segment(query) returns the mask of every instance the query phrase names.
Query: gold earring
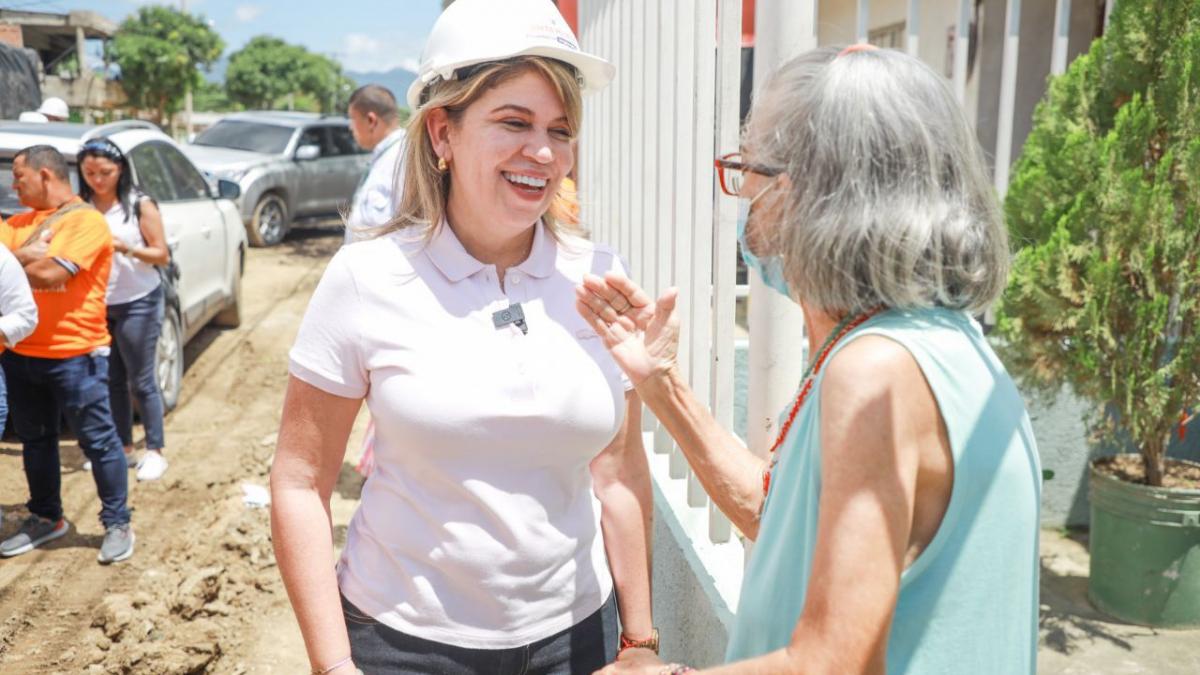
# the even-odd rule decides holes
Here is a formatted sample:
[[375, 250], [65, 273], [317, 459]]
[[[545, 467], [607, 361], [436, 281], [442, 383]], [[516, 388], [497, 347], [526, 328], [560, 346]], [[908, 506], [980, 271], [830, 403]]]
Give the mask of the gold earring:
[[439, 157], [437, 165], [438, 171], [445, 173], [448, 169], [448, 164], [444, 157]]

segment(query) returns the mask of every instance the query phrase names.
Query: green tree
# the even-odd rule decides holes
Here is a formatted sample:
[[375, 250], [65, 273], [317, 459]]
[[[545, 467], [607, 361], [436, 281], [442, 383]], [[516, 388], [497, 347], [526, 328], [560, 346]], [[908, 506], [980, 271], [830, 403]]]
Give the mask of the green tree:
[[310, 52], [302, 46], [293, 45], [275, 37], [263, 35], [254, 38], [231, 56], [226, 73], [226, 88], [230, 99], [250, 108], [267, 109], [275, 106], [279, 100], [288, 95], [301, 95], [304, 100], [303, 108], [335, 113], [339, 101], [344, 102], [345, 95], [341, 93], [348, 83], [353, 89], [353, 82], [343, 75], [341, 65], [328, 57]]
[[278, 38], [264, 35], [252, 38], [245, 46], [231, 55], [226, 72], [226, 90], [230, 99], [252, 109], [270, 109], [279, 98], [300, 91], [301, 74], [309, 57], [308, 52], [301, 47], [289, 44]]
[[161, 124], [165, 124], [168, 116], [179, 109], [187, 89], [199, 87], [203, 79], [198, 68], [210, 66], [222, 53], [224, 44], [219, 35], [200, 17], [163, 6], [145, 6], [122, 23], [110, 46], [112, 59], [120, 66], [122, 84], [133, 106], [156, 111]]
[[334, 113], [340, 110], [341, 104], [345, 103], [349, 93], [356, 87], [354, 81], [343, 74], [341, 64], [323, 55], [309, 53], [300, 71], [298, 82], [300, 89], [318, 101], [320, 111], [324, 113]]
[[194, 91], [194, 110], [199, 111], [208, 111], [219, 112], [237, 110], [241, 107], [230, 101], [223, 85], [208, 81], [204, 81]]
[[1052, 391], [1066, 382], [1097, 405], [1090, 419], [1098, 440], [1115, 444], [1134, 443], [1143, 457], [1148, 484], [1162, 486], [1165, 453], [1184, 411], [1200, 402], [1200, 147], [1200, 3], [1123, 0], [1117, 4], [1107, 32], [1060, 77], [1052, 81], [1046, 98], [1037, 108], [1034, 125], [1008, 191], [1005, 208], [1014, 243], [1019, 247], [1010, 284], [1000, 309], [998, 326], [1007, 343], [1007, 355], [1026, 381]]

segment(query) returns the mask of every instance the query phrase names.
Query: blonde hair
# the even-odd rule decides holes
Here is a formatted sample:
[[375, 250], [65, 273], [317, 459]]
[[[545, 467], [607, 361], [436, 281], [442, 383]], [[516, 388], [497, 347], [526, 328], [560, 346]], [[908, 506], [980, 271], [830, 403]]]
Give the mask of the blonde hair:
[[[428, 114], [437, 109], [445, 109], [452, 124], [457, 123], [467, 109], [487, 92], [528, 72], [540, 74], [553, 86], [563, 105], [571, 137], [578, 138], [582, 115], [582, 95], [580, 82], [574, 69], [562, 62], [544, 57], [523, 56], [475, 66], [469, 74], [456, 79], [436, 81], [425, 90], [422, 104], [409, 120], [406, 132], [407, 143], [403, 160], [405, 166], [401, 200], [395, 218], [377, 229], [380, 235], [404, 229], [415, 229], [419, 237], [429, 238], [444, 217], [450, 186], [450, 172], [438, 169], [438, 156], [426, 129]], [[542, 220], [556, 238], [566, 235], [583, 236], [584, 232], [570, 209], [575, 197], [573, 190], [560, 184]]]
[[914, 308], [937, 306], [981, 312], [997, 298], [1005, 286], [1010, 256], [1002, 214], [976, 138], [945, 79], [912, 56], [886, 49], [840, 54], [838, 46], [810, 51], [784, 64], [772, 77], [751, 114], [745, 139], [746, 151], [756, 163], [775, 168], [791, 177], [791, 188], [780, 196], [783, 216], [766, 248], [783, 255], [785, 276], [798, 297], [831, 314], [855, 313], [875, 307]]

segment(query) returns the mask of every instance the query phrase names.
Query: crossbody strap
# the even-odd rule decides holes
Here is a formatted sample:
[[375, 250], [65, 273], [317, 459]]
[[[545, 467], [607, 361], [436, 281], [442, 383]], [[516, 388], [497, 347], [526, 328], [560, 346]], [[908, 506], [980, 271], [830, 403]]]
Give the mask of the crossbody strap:
[[40, 223], [38, 227], [34, 230], [21, 246], [21, 249], [37, 241], [56, 223], [70, 213], [83, 208], [94, 208], [89, 204], [82, 201], [75, 201], [62, 206], [46, 219]]

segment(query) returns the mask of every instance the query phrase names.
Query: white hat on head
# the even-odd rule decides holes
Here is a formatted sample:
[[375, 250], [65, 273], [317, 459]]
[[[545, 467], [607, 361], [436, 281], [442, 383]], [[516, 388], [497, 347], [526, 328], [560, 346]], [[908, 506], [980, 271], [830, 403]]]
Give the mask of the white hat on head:
[[65, 119], [69, 118], [69, 110], [67, 104], [62, 98], [56, 97], [49, 97], [44, 100], [37, 111], [48, 117], [55, 117]]
[[580, 76], [584, 91], [597, 91], [608, 85], [615, 73], [615, 68], [602, 58], [580, 51], [576, 37], [551, 0], [455, 0], [438, 18], [423, 49], [417, 78], [407, 91], [407, 101], [411, 110], [419, 108], [422, 91], [439, 79], [453, 79], [457, 70], [474, 65], [528, 55], [552, 58], [573, 66]]

